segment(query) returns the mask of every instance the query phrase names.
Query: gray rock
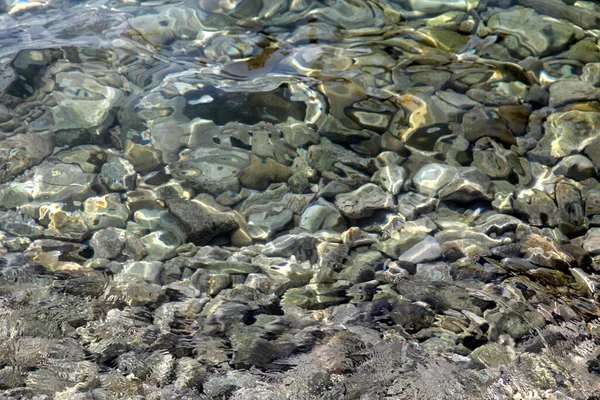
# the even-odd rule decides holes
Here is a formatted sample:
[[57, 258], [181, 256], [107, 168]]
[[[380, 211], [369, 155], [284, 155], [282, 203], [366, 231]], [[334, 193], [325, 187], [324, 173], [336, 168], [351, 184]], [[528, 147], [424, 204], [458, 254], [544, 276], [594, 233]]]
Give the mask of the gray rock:
[[86, 223], [83, 215], [79, 212], [68, 212], [64, 211], [59, 207], [53, 207], [51, 206], [49, 211], [46, 214], [50, 221], [48, 225], [48, 228], [45, 232], [45, 236], [53, 238], [80, 241], [86, 238], [90, 234], [90, 229]]
[[405, 252], [424, 239], [425, 239], [425, 235], [413, 234], [405, 232], [392, 231], [389, 239], [373, 245], [372, 247], [393, 258], [397, 259]]
[[376, 210], [391, 210], [395, 207], [393, 197], [374, 184], [366, 184], [351, 192], [337, 195], [335, 203], [342, 213], [350, 218], [355, 219], [367, 217], [371, 216]]
[[92, 188], [97, 182], [97, 175], [92, 173], [84, 173], [79, 165], [69, 164], [59, 164], [51, 162], [45, 162], [37, 168], [33, 178], [33, 191], [32, 195], [35, 200], [56, 202], [67, 201], [82, 201], [96, 194]]
[[0, 229], [12, 235], [28, 237], [34, 239], [42, 236], [44, 231], [43, 227], [37, 224], [35, 220], [28, 218], [22, 214], [12, 211], [0, 212]]
[[463, 117], [461, 127], [465, 137], [469, 142], [474, 143], [479, 139], [483, 137], [493, 138], [499, 141], [510, 145], [516, 143], [515, 139], [498, 113], [497, 109], [490, 108], [486, 108], [479, 106], [467, 112]]
[[189, 240], [198, 245], [204, 245], [217, 235], [232, 231], [239, 226], [233, 213], [221, 212], [199, 201], [195, 200], [190, 201], [174, 198], [172, 198], [167, 201], [169, 212], [179, 220], [188, 236]]
[[437, 193], [442, 201], [453, 201], [468, 202], [478, 200], [493, 200], [489, 193], [488, 194], [491, 182], [488, 176], [473, 167], [470, 167], [459, 170], [450, 183]]
[[419, 193], [429, 197], [433, 197], [437, 195], [438, 191], [451, 182], [454, 178], [457, 171], [456, 167], [444, 164], [432, 163], [433, 164], [428, 164], [419, 169], [412, 179], [416, 188]]
[[416, 264], [435, 260], [439, 258], [442, 254], [441, 247], [435, 238], [431, 236], [427, 236], [426, 238], [412, 247], [408, 250], [403, 253], [398, 259], [400, 261], [404, 261]]
[[4, 165], [0, 174], [0, 183], [8, 181], [27, 169], [42, 162], [43, 159], [52, 153], [54, 147], [52, 135], [45, 133], [43, 134], [26, 134], [16, 135], [0, 141], [0, 165]]
[[[87, 67], [87, 63], [83, 63], [81, 69], [73, 70], [71, 63], [65, 60], [61, 60], [55, 64], [52, 70], [57, 87], [68, 88], [68, 90], [53, 90], [51, 95], [57, 106], [52, 109], [52, 120], [54, 124], [54, 139], [57, 146], [87, 143], [102, 136], [113, 123], [116, 112], [125, 97], [123, 91], [117, 88], [123, 85], [123, 78], [104, 69], [97, 64], [93, 67]], [[34, 128], [40, 130], [47, 129], [48, 122], [43, 119], [37, 119], [33, 124]]]
[[557, 176], [564, 176], [579, 181], [594, 177], [596, 174], [596, 167], [590, 159], [580, 154], [569, 156], [561, 160], [553, 169], [553, 173]]
[[367, 169], [368, 160], [359, 156], [353, 152], [339, 145], [332, 143], [328, 138], [322, 138], [321, 143], [317, 145], [313, 145], [309, 147], [308, 152], [309, 165], [313, 168], [320, 172], [330, 171], [336, 163], [340, 162], [354, 168], [363, 170]]
[[99, 176], [112, 191], [119, 191], [130, 190], [135, 187], [136, 173], [134, 166], [128, 161], [122, 158], [114, 157], [102, 166]]
[[33, 191], [30, 182], [22, 182], [12, 181], [12, 182], [0, 185], [0, 209], [13, 209], [31, 202]]
[[299, 261], [311, 260], [313, 262], [317, 262], [316, 246], [319, 240], [312, 235], [304, 232], [297, 234], [284, 235], [274, 239], [265, 245], [262, 250], [262, 254], [268, 257], [284, 257], [288, 258], [294, 256]]
[[[180, 244], [184, 242], [187, 236], [185, 227], [184, 226], [179, 219], [168, 212], [164, 210], [144, 210], [135, 211], [134, 216], [135, 222], [142, 228], [146, 230], [146, 232], [151, 231], [156, 231], [160, 230], [171, 233], [176, 240]], [[128, 231], [129, 230], [129, 223], [128, 226]]]
[[144, 279], [147, 283], [160, 284], [160, 278], [161, 272], [163, 268], [163, 263], [158, 261], [154, 261], [150, 262], [146, 261], [136, 261], [138, 262], [133, 262], [123, 265], [123, 274], [138, 277]]
[[588, 112], [576, 110], [561, 112], [555, 112], [548, 117], [544, 125], [545, 133], [534, 149], [529, 152], [531, 158], [547, 165], [552, 165], [559, 159], [573, 154], [582, 152], [589, 145], [594, 142], [597, 136], [594, 133], [595, 128], [600, 124], [600, 113], [596, 112]]
[[117, 194], [110, 194], [100, 197], [89, 197], [84, 203], [84, 212], [82, 217], [90, 229], [94, 230], [112, 227], [121, 228], [125, 228], [130, 212], [129, 208], [125, 204], [121, 203], [120, 198]]
[[476, 349], [471, 353], [470, 357], [474, 360], [482, 364], [487, 368], [497, 368], [501, 366], [511, 365], [515, 363], [517, 357], [513, 349], [508, 348], [498, 343], [488, 343]]
[[589, 63], [584, 66], [582, 72], [581, 79], [585, 82], [595, 86], [600, 86], [600, 63]]
[[372, 181], [378, 183], [385, 189], [392, 194], [396, 195], [400, 192], [405, 181], [407, 177], [406, 170], [402, 166], [394, 165], [388, 165], [383, 167], [372, 176]]
[[177, 254], [177, 249], [183, 242], [181, 238], [169, 231], [161, 230], [156, 230], [140, 238], [140, 240], [146, 252], [146, 261], [163, 261], [175, 257]]
[[587, 232], [584, 237], [583, 247], [589, 254], [596, 255], [600, 254], [600, 228], [590, 228]]
[[329, 230], [342, 231], [347, 227], [343, 217], [334, 205], [320, 198], [317, 203], [307, 208], [302, 214], [300, 218], [299, 227], [314, 233], [319, 230]]
[[594, 87], [591, 83], [573, 80], [559, 80], [550, 86], [550, 94], [549, 103], [550, 107], [559, 107], [569, 103], [572, 103], [582, 101], [589, 101], [597, 99], [600, 94], [600, 89]]
[[479, 258], [491, 255], [491, 250], [475, 239], [459, 239], [444, 242], [442, 245], [442, 253], [447, 260], [455, 261], [467, 257], [471, 260], [475, 261], [479, 260]]
[[317, 195], [326, 199], [333, 199], [339, 194], [350, 192], [352, 189], [347, 185], [341, 182], [335, 180], [330, 182], [329, 182], [320, 189]]
[[90, 244], [94, 251], [94, 256], [97, 258], [101, 258], [110, 259], [118, 257], [125, 246], [126, 242], [126, 231], [118, 228], [108, 228], [95, 232], [90, 241]]
[[516, 194], [514, 201], [514, 209], [519, 213], [523, 214], [527, 217], [530, 224], [536, 226], [548, 226], [553, 227], [558, 224], [560, 216], [558, 212], [558, 208], [552, 198], [546, 193], [536, 189], [524, 190]]
[[572, 236], [584, 231], [586, 223], [584, 206], [580, 192], [574, 184], [572, 184], [566, 180], [560, 182], [556, 184], [555, 194], [556, 200], [561, 216], [559, 224], [560, 229], [566, 234]]
[[244, 212], [247, 217], [248, 224], [246, 230], [250, 237], [259, 240], [267, 240], [275, 233], [282, 230], [293, 219], [294, 215], [293, 211], [288, 208], [283, 202], [273, 202], [262, 205], [254, 205]]
[[[565, 49], [568, 45], [575, 37], [577, 31], [575, 26], [567, 21], [551, 18], [547, 18], [543, 15], [539, 14], [531, 8], [517, 6], [506, 10], [497, 11], [491, 16], [487, 22], [487, 26], [491, 34], [500, 34], [508, 36], [512, 39], [503, 42], [512, 52], [516, 53], [518, 57], [522, 59], [528, 56], [542, 56], [556, 51]], [[554, 31], [554, 40], [550, 42], [547, 38], [547, 31]]]
[[239, 192], [240, 188], [239, 176], [242, 170], [250, 165], [250, 156], [245, 152], [240, 150], [205, 147], [188, 151], [184, 151], [180, 156], [180, 160], [169, 165], [169, 170], [175, 178], [182, 181], [189, 182], [195, 190], [217, 196], [228, 190]]
[[405, 216], [407, 220], [412, 220], [416, 218], [421, 214], [425, 214], [434, 211], [438, 204], [439, 200], [431, 197], [428, 197], [419, 193], [409, 192], [401, 195], [397, 197], [398, 205], [398, 211]]
[[476, 230], [487, 235], [494, 234], [498, 236], [510, 231], [514, 231], [519, 225], [523, 224], [523, 221], [515, 217], [509, 215], [501, 214], [491, 214], [493, 215], [483, 216], [477, 221]]

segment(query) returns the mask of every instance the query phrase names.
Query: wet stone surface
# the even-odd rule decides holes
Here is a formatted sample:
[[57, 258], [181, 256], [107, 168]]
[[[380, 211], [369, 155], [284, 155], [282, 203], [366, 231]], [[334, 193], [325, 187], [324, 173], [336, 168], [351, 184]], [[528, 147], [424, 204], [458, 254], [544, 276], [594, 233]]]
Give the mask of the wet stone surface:
[[267, 0], [155, 2], [113, 1], [0, 1], [0, 400], [85, 400], [418, 399], [600, 399], [600, 181], [600, 103], [600, 6], [592, 1], [543, 0], [489, 0], [301, 1]]

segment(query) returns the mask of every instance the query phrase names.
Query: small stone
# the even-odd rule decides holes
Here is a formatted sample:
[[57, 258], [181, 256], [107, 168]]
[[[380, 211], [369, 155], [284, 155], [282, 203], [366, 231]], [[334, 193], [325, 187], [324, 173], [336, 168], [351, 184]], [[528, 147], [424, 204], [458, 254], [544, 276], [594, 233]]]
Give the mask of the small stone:
[[454, 179], [457, 172], [456, 167], [444, 164], [432, 163], [424, 166], [418, 171], [412, 179], [415, 186], [418, 192], [426, 196], [433, 197], [437, 195], [438, 191], [447, 185]]
[[102, 166], [99, 176], [112, 191], [119, 191], [130, 190], [135, 187], [136, 173], [134, 166], [128, 161], [119, 157], [114, 157]]
[[511, 365], [515, 363], [516, 357], [513, 350], [506, 347], [498, 343], [488, 343], [474, 350], [470, 355], [472, 359], [482, 364], [487, 368], [496, 368], [505, 365]]
[[300, 218], [299, 227], [314, 233], [319, 230], [329, 230], [342, 231], [347, 227], [343, 217], [334, 205], [321, 198], [317, 203], [307, 208], [301, 216]]
[[337, 195], [335, 203], [342, 213], [352, 219], [357, 219], [371, 216], [377, 210], [390, 210], [394, 208], [394, 200], [391, 194], [385, 192], [380, 188], [373, 184], [366, 184], [351, 192]]
[[584, 237], [583, 247], [589, 254], [596, 255], [600, 254], [600, 228], [590, 228]]
[[265, 160], [261, 160], [258, 156], [251, 155], [251, 164], [240, 172], [240, 183], [249, 189], [264, 190], [272, 183], [285, 182], [292, 176], [292, 170], [288, 167], [278, 163], [270, 157]]
[[247, 215], [247, 224], [246, 231], [251, 238], [258, 240], [267, 240], [275, 233], [282, 230], [294, 217], [294, 213], [282, 202], [272, 202], [262, 205], [254, 205], [245, 211], [244, 214]]
[[591, 160], [583, 155], [578, 154], [566, 157], [559, 162], [553, 169], [553, 173], [557, 176], [563, 176], [579, 181], [594, 177], [596, 174], [596, 169]]
[[195, 287], [199, 289], [201, 292], [206, 293], [211, 296], [215, 296], [225, 289], [231, 285], [231, 280], [229, 274], [219, 273], [207, 273], [203, 271], [199, 270], [192, 276], [191, 280]]
[[488, 176], [481, 172], [477, 168], [469, 167], [460, 170], [453, 178], [454, 179], [439, 192], [439, 196], [442, 201], [450, 201], [469, 202], [477, 200], [487, 200], [491, 202], [492, 198], [488, 192], [490, 187], [491, 182]]
[[4, 247], [6, 249], [10, 252], [22, 252], [29, 247], [31, 243], [31, 239], [24, 237], [2, 237], [2, 234], [0, 234], [1, 239], [0, 240], [0, 247]]
[[[594, 133], [600, 124], [600, 112], [588, 112], [576, 110], [571, 110], [564, 112], [555, 112], [548, 117], [544, 125], [545, 133], [534, 149], [529, 152], [531, 158], [547, 165], [552, 165], [559, 159], [577, 153], [581, 152], [589, 146], [593, 148], [593, 144], [598, 136]], [[595, 158], [591, 156], [592, 160]]]
[[322, 138], [321, 143], [317, 145], [313, 145], [309, 147], [308, 152], [309, 165], [313, 168], [320, 172], [330, 171], [336, 163], [340, 162], [354, 168], [365, 170], [367, 169], [368, 160], [359, 156], [353, 152], [339, 145], [332, 143], [328, 138]]
[[57, 164], [46, 161], [36, 169], [33, 179], [33, 191], [32, 196], [35, 200], [42, 201], [60, 202], [75, 201], [82, 201], [96, 194], [93, 189], [94, 185], [97, 184], [97, 175], [92, 173], [84, 173], [79, 165], [69, 164]]
[[555, 269], [568, 269], [574, 263], [574, 259], [568, 254], [558, 247], [554, 242], [547, 238], [536, 234], [531, 234], [522, 239], [521, 245], [524, 252], [523, 258], [537, 265], [544, 267]]
[[44, 236], [59, 239], [63, 239], [81, 241], [89, 236], [90, 230], [81, 213], [77, 212], [70, 213], [66, 212], [59, 208], [57, 208], [49, 213], [50, 222]]
[[119, 257], [126, 243], [126, 231], [122, 229], [112, 227], [95, 232], [90, 241], [90, 244], [94, 251], [94, 257], [99, 258], [111, 259]]
[[400, 261], [404, 261], [416, 264], [435, 260], [439, 258], [442, 254], [441, 247], [435, 238], [431, 236], [427, 236], [426, 238], [412, 247], [408, 250], [403, 253], [398, 259]]
[[352, 189], [347, 185], [341, 182], [336, 180], [329, 182], [321, 188], [317, 194], [318, 196], [329, 200], [333, 200], [337, 195], [350, 192]]
[[235, 217], [232, 213], [225, 212], [221, 212], [216, 209], [196, 200], [184, 200], [175, 198], [167, 199], [167, 204], [170, 213], [176, 217], [184, 227], [189, 239], [196, 245], [204, 245], [216, 236], [234, 230], [239, 227]]
[[414, 234], [406, 232], [391, 231], [390, 238], [382, 242], [374, 244], [372, 247], [393, 258], [397, 259], [405, 252], [414, 246], [425, 238], [425, 235]]
[[121, 228], [125, 228], [130, 212], [128, 206], [121, 203], [119, 196], [116, 194], [110, 194], [100, 197], [92, 197], [87, 199], [84, 204], [84, 212], [82, 217], [85, 221], [87, 225], [91, 230], [95, 230], [112, 227]]
[[[176, 217], [164, 210], [147, 210], [143, 209], [134, 213], [134, 219], [137, 227], [128, 221], [127, 228], [128, 231], [142, 235], [145, 233], [162, 230], [162, 231], [171, 233], [181, 245], [186, 239], [186, 231], [182, 223]], [[140, 229], [131, 229], [135, 227]]]
[[157, 169], [162, 163], [162, 158], [160, 152], [150, 145], [146, 145], [136, 144], [129, 140], [125, 144], [125, 150], [124, 155], [127, 161], [129, 161], [138, 172], [143, 174]]
[[175, 257], [177, 254], [176, 250], [182, 243], [181, 238], [168, 231], [158, 230], [159, 231], [154, 231], [139, 239], [146, 250], [146, 261], [163, 261]]
[[405, 216], [407, 220], [412, 220], [421, 214], [426, 214], [435, 210], [440, 200], [417, 193], [411, 192], [398, 196], [398, 211]]
[[0, 141], [0, 165], [4, 166], [0, 174], [0, 183], [7, 182], [27, 169], [42, 162], [45, 158], [51, 154], [54, 148], [51, 133], [45, 133], [43, 134], [24, 134], [16, 135]]
[[0, 212], [0, 229], [12, 235], [27, 237], [34, 239], [43, 236], [44, 228], [36, 223], [34, 219], [28, 218], [22, 214], [12, 211]]
[[559, 221], [559, 217], [558, 208], [552, 198], [546, 193], [536, 189], [524, 190], [518, 193], [513, 201], [515, 211], [519, 213], [523, 214], [527, 217], [530, 224], [536, 226], [548, 226], [553, 227], [557, 225]]
[[[548, 18], [544, 15], [539, 14], [532, 8], [518, 6], [507, 9], [496, 11], [489, 19], [486, 24], [491, 34], [500, 34], [507, 37], [502, 43], [510, 51], [521, 59], [530, 56], [543, 56], [566, 48], [574, 38], [576, 31], [575, 26], [567, 21], [553, 18]], [[548, 41], [547, 31], [553, 31], [554, 40]]]
[[444, 242], [442, 245], [442, 253], [447, 260], [455, 261], [467, 257], [471, 260], [476, 261], [480, 258], [491, 255], [491, 251], [476, 240], [472, 239], [459, 239]]
[[594, 87], [591, 83], [573, 80], [559, 80], [550, 86], [550, 96], [549, 103], [550, 107], [559, 107], [571, 103], [582, 101], [589, 101], [596, 100], [600, 94], [600, 89]]
[[146, 261], [136, 261], [138, 262], [133, 262], [123, 265], [123, 274], [133, 276], [139, 277], [145, 280], [146, 282], [156, 284], [160, 284], [160, 278], [161, 272], [163, 268], [163, 263], [158, 261], [154, 261], [150, 262]]
[[403, 167], [396, 165], [388, 165], [383, 167], [378, 171], [374, 174], [371, 180], [381, 185], [385, 189], [392, 194], [396, 195], [400, 192], [405, 181], [407, 177], [406, 171]]
[[428, 281], [440, 281], [451, 282], [452, 280], [451, 273], [450, 275], [451, 268], [449, 264], [444, 262], [438, 262], [436, 263], [429, 263], [425, 264], [421, 263], [417, 264], [416, 269], [415, 278], [422, 279]]
[[467, 140], [472, 143], [483, 137], [495, 138], [499, 141], [509, 145], [516, 143], [515, 139], [513, 135], [509, 130], [496, 110], [482, 107], [476, 107], [464, 114], [462, 121], [462, 129]]

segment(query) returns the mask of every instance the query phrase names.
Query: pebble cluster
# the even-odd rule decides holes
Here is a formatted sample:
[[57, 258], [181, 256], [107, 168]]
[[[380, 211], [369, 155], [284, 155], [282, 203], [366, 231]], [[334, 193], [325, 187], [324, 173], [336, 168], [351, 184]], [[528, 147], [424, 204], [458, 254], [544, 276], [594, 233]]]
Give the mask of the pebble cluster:
[[[138, 2], [111, 0], [63, 9], [65, 2], [0, 0], [0, 113], [0, 399], [482, 399], [591, 399], [600, 397], [600, 181], [600, 6], [589, 1], [533, 0], [386, 0], [368, 1], [205, 0]], [[46, 22], [34, 30], [28, 22], [37, 18]]]

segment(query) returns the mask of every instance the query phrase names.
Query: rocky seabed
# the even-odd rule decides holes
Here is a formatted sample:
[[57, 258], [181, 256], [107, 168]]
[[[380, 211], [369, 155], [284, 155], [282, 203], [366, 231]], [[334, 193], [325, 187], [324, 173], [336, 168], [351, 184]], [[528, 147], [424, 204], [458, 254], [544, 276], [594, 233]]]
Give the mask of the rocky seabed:
[[0, 399], [164, 399], [305, 400], [348, 399], [600, 399], [600, 46], [600, 5], [589, 1], [533, 0], [463, 0], [291, 1], [281, 0], [91, 1], [87, 2], [0, 0]]

